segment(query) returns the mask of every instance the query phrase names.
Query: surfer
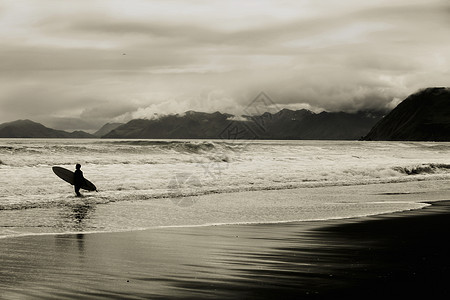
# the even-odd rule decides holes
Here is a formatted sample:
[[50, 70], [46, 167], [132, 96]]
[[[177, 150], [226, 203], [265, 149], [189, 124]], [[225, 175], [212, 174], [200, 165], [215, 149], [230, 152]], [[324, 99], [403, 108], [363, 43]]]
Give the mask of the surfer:
[[75, 192], [77, 196], [83, 196], [78, 192], [82, 189], [89, 191], [98, 191], [95, 185], [83, 176], [83, 172], [81, 170], [81, 164], [76, 164], [76, 170], [74, 173], [70, 170], [61, 167], [55, 166], [52, 167], [53, 172], [60, 178], [75, 187]]
[[78, 197], [82, 196], [80, 192], [79, 191], [81, 187], [82, 184], [84, 183], [85, 179], [83, 176], [83, 172], [81, 170], [81, 166], [80, 164], [76, 164], [76, 169], [74, 173], [74, 182], [75, 192]]

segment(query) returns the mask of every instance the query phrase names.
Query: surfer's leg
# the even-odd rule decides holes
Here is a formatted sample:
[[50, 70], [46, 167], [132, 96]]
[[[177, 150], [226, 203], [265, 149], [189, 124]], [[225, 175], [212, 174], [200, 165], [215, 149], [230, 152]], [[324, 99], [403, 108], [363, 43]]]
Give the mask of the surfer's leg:
[[80, 188], [80, 186], [76, 186], [75, 184], [75, 192], [77, 196], [81, 196], [81, 193], [79, 192]]

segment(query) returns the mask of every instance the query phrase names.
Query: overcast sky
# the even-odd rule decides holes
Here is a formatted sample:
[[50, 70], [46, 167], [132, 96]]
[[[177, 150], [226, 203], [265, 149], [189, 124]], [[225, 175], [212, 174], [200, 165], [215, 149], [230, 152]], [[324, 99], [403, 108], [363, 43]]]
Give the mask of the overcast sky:
[[409, 94], [427, 86], [450, 86], [450, 0], [438, 0], [220, 0], [0, 0], [0, 123], [27, 118], [61, 129], [95, 129], [107, 122], [172, 113], [180, 113], [190, 110], [212, 112], [217, 110], [240, 115], [248, 103], [262, 91], [266, 92], [280, 108], [344, 111], [392, 107]]

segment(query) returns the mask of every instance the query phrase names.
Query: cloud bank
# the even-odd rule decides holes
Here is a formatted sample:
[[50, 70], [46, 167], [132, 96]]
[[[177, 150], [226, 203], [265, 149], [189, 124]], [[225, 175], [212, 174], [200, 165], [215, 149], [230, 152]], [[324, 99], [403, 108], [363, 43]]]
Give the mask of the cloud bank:
[[391, 108], [410, 93], [427, 86], [448, 86], [450, 81], [450, 39], [450, 3], [441, 0], [409, 1], [304, 0], [288, 1], [262, 0], [257, 1], [179, 0], [133, 0], [127, 1], [103, 0], [60, 1], [56, 0], [3, 0], [0, 9], [0, 123], [27, 117], [63, 129], [77, 126], [81, 129], [96, 129], [107, 122], [194, 110], [211, 112], [220, 111], [240, 115], [248, 104], [262, 91], [266, 92], [280, 108], [308, 107], [314, 110], [347, 111]]

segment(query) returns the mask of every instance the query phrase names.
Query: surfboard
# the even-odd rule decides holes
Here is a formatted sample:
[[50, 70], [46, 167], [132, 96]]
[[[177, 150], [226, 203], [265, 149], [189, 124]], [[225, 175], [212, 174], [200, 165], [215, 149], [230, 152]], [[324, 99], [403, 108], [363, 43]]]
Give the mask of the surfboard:
[[[53, 172], [60, 178], [65, 181], [71, 184], [72, 185], [74, 185], [74, 172], [64, 168], [56, 166], [55, 166], [53, 167], [52, 168]], [[85, 182], [81, 185], [81, 189], [87, 190], [90, 191], [95, 191], [97, 190], [95, 185], [91, 182], [85, 178]]]

